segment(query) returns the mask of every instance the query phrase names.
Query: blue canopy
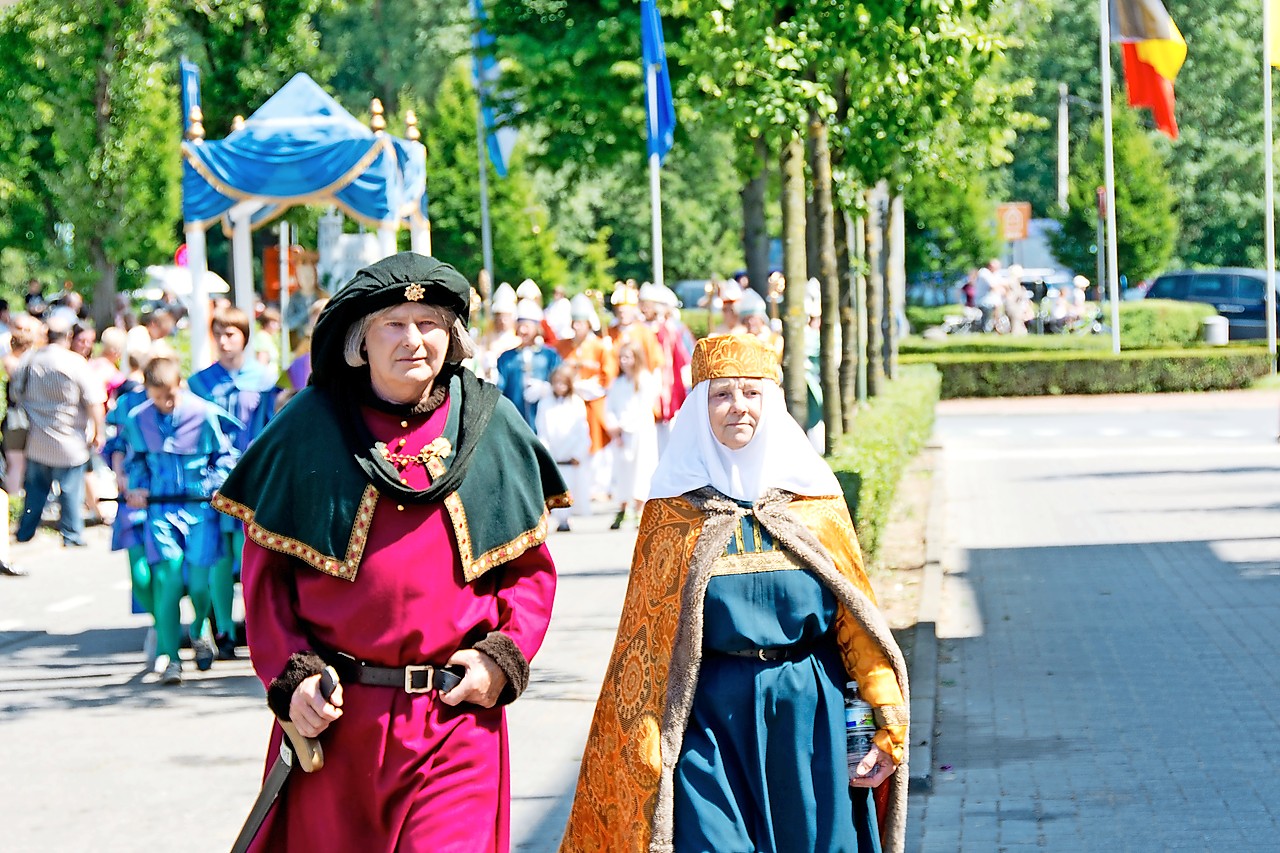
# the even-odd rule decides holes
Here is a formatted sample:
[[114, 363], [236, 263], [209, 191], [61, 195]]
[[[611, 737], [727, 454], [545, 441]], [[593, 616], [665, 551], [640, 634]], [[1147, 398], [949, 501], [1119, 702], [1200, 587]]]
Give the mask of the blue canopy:
[[294, 205], [335, 205], [356, 219], [374, 226], [391, 221], [426, 219], [426, 153], [423, 144], [372, 131], [342, 107], [305, 73], [297, 74], [244, 122], [243, 128], [218, 141], [184, 141], [183, 220], [208, 228], [240, 201], [254, 200], [265, 205], [252, 217], [255, 227], [275, 219]]

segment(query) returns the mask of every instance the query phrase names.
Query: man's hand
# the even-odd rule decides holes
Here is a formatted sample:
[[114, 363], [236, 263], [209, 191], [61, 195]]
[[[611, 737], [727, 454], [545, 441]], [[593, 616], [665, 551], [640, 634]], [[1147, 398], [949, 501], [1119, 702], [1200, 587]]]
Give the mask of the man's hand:
[[854, 787], [876, 787], [891, 776], [897, 766], [892, 757], [881, 751], [878, 747], [873, 745], [866, 755], [861, 760], [851, 775], [850, 784]]
[[304, 679], [295, 690], [290, 703], [290, 720], [302, 736], [314, 738], [324, 731], [329, 724], [342, 716], [342, 684], [335, 679], [335, 688], [327, 702], [320, 691], [320, 673]]
[[447, 664], [462, 666], [466, 671], [462, 681], [450, 692], [439, 694], [440, 701], [448, 705], [454, 706], [467, 702], [486, 708], [493, 708], [507, 683], [507, 677], [492, 658], [475, 649], [464, 649], [456, 652], [448, 659]]

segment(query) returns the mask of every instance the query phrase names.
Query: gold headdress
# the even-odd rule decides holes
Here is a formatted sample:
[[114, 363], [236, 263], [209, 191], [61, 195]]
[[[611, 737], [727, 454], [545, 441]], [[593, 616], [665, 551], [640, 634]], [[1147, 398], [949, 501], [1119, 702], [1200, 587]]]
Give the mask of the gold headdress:
[[776, 352], [753, 335], [725, 335], [700, 339], [694, 349], [691, 367], [692, 381], [694, 385], [710, 379], [734, 377], [769, 379], [777, 382], [780, 378], [780, 366]]

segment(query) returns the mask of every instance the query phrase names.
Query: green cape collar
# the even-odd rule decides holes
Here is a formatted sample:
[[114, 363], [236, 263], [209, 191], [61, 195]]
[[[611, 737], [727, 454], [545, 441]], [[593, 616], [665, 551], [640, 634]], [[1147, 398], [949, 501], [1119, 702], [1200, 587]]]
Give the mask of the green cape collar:
[[548, 507], [569, 506], [568, 492], [553, 460], [508, 400], [464, 370], [450, 379], [450, 409], [441, 438], [449, 443], [447, 455], [431, 459], [428, 468], [433, 484], [423, 492], [407, 492], [381, 470], [387, 463], [369, 436], [355, 403], [335, 400], [329, 393], [310, 387], [295, 396], [252, 444], [213, 499], [213, 507], [246, 523], [248, 536], [262, 547], [297, 557], [320, 571], [349, 580], [356, 578], [378, 498], [385, 497], [422, 503], [443, 501], [453, 528], [464, 577], [469, 582], [546, 540]]

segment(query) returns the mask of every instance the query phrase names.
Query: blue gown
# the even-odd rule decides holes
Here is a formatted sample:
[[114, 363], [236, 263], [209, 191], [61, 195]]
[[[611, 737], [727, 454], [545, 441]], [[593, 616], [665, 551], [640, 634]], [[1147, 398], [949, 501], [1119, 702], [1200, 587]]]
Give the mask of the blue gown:
[[[525, 399], [525, 381], [531, 379], [545, 382], [550, 380], [550, 375], [561, 363], [561, 357], [552, 349], [543, 345], [529, 348], [519, 348], [506, 351], [499, 356], [497, 363], [497, 386], [504, 396], [511, 400], [530, 427], [536, 429], [536, 417], [537, 401]], [[529, 363], [527, 372], [525, 364], [526, 359]]]
[[[262, 431], [275, 413], [275, 401], [281, 390], [277, 385], [278, 374], [274, 374], [250, 355], [241, 368], [233, 374], [217, 362], [192, 375], [188, 380], [188, 388], [194, 394], [216, 405], [235, 418], [238, 424], [227, 428], [229, 440], [237, 458], [244, 453], [250, 444]], [[237, 534], [243, 525], [237, 518], [219, 514], [218, 523], [223, 534]], [[238, 572], [240, 555], [238, 549], [233, 549], [231, 556]], [[224, 541], [220, 546], [220, 557], [226, 557], [225, 548], [230, 546]]]
[[[833, 637], [837, 600], [810, 571], [795, 569], [719, 575], [710, 580], [704, 604], [703, 658], [692, 709], [674, 776], [674, 846], [677, 853], [880, 853], [870, 790], [849, 788], [842, 690], [848, 679]], [[741, 555], [776, 549], [769, 536], [748, 516], [726, 552]], [[814, 652], [797, 660], [770, 662], [716, 653], [809, 644]]]
[[[129, 456], [126, 463], [129, 489], [147, 489], [152, 497], [146, 511], [146, 551], [150, 563], [184, 559], [189, 566], [210, 566], [218, 557], [219, 515], [207, 501], [226, 478], [235, 460], [224, 426], [232, 430], [240, 426], [221, 409], [189, 393], [182, 396], [174, 412], [165, 416], [149, 400], [132, 410], [123, 429]], [[168, 496], [172, 501], [155, 500]]]

